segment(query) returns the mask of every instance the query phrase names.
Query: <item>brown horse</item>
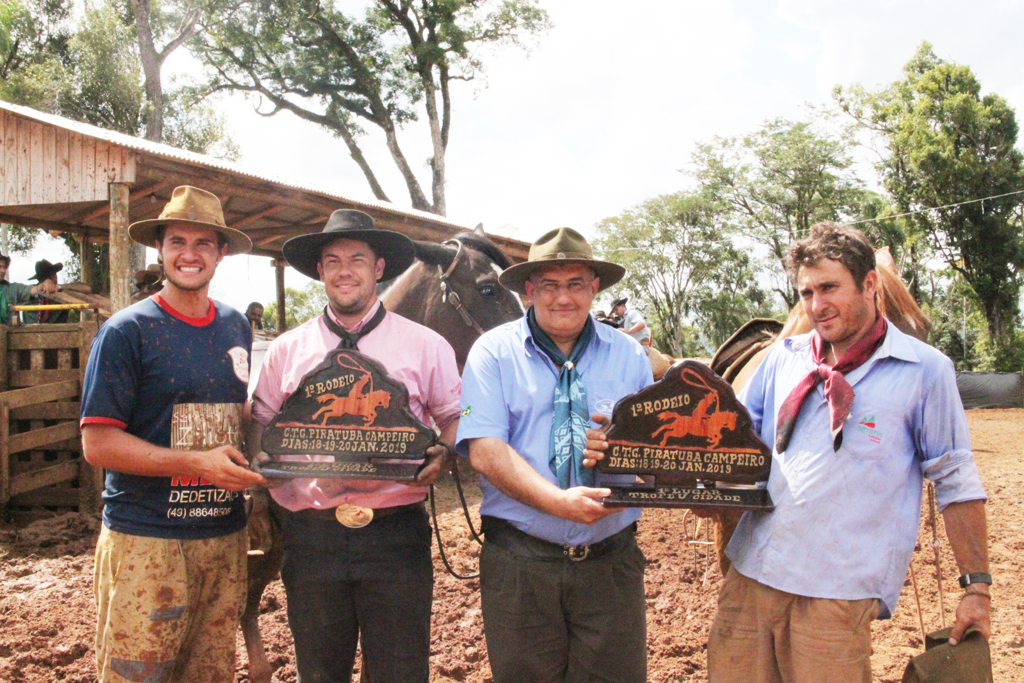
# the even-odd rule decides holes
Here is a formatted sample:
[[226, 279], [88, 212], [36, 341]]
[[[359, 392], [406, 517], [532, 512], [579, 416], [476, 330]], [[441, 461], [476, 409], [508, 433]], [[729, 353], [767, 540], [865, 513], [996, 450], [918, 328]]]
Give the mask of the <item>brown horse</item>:
[[[745, 386], [776, 341], [812, 331], [812, 326], [801, 304], [799, 304], [792, 309], [785, 325], [773, 320], [754, 320], [747, 323], [719, 348], [711, 362], [712, 369], [729, 382], [737, 393]], [[931, 323], [915, 302], [906, 286], [898, 276], [888, 247], [876, 252], [876, 270], [878, 274], [878, 292], [876, 303], [879, 312], [904, 333], [926, 342]], [[716, 516], [715, 521], [717, 547], [720, 567], [724, 577], [730, 565], [724, 551], [743, 513], [728, 511]]]
[[[453, 346], [460, 373], [472, 344], [485, 331], [524, 315], [519, 298], [498, 283], [498, 274], [512, 262], [486, 235], [479, 224], [474, 231], [460, 233], [444, 244], [414, 241], [418, 261], [394, 281], [380, 298], [387, 309], [435, 330]], [[256, 488], [250, 498], [249, 536], [252, 549], [249, 554], [247, 600], [241, 623], [249, 664], [249, 674], [251, 683], [270, 683], [272, 670], [263, 645], [257, 622], [261, 598], [266, 586], [279, 575], [283, 554], [279, 523], [274, 513], [274, 505], [266, 489]]]
[[461, 233], [445, 243], [415, 242], [417, 262], [397, 278], [381, 298], [387, 309], [435, 330], [453, 346], [460, 373], [473, 342], [485, 331], [522, 316], [524, 311], [517, 296], [499, 284], [497, 275], [512, 264], [508, 258], [485, 234], [480, 225], [474, 231]]

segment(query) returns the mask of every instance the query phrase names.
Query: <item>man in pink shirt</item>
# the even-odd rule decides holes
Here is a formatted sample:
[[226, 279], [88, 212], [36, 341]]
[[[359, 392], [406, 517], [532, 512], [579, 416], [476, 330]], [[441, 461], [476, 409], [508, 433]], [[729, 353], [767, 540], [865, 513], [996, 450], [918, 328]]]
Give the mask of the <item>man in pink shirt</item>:
[[[408, 389], [411, 411], [426, 425], [432, 420], [440, 430], [439, 444], [427, 450], [427, 463], [413, 484], [371, 480], [293, 479], [271, 490], [280, 507], [284, 552], [282, 574], [300, 681], [350, 683], [357, 642], [361, 641], [364, 681], [414, 683], [429, 681], [430, 626], [433, 574], [430, 552], [431, 532], [423, 502], [446, 457], [451, 454], [458, 423], [461, 384], [452, 346], [435, 332], [384, 309], [376, 295], [377, 281], [398, 276], [415, 260], [412, 240], [397, 232], [376, 229], [370, 215], [354, 210], [334, 211], [322, 232], [293, 238], [284, 245], [284, 257], [297, 271], [324, 282], [329, 303], [324, 314], [275, 339], [267, 351], [253, 398], [253, 417], [259, 435], [308, 372], [321, 363], [328, 352], [340, 347], [353, 349], [382, 363]], [[301, 460], [331, 459], [325, 456], [289, 456]], [[262, 452], [255, 457], [257, 466], [269, 458]]]

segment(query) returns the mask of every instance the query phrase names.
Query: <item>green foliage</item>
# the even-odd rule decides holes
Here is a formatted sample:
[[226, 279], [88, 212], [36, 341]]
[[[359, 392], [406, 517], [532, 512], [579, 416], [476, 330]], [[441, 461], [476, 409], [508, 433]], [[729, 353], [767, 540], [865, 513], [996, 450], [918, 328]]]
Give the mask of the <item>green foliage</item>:
[[241, 150], [237, 144], [230, 136], [227, 129], [224, 115], [214, 107], [204, 89], [194, 85], [189, 84], [180, 86], [165, 95], [165, 104], [163, 142], [172, 146], [233, 161], [241, 157]]
[[[904, 69], [904, 78], [874, 93], [859, 86], [835, 89], [835, 98], [841, 108], [864, 126], [882, 135], [889, 149], [878, 166], [895, 208], [900, 212], [916, 211], [1012, 192], [1023, 187], [1022, 154], [1015, 147], [1018, 130], [1014, 112], [1003, 98], [994, 94], [982, 95], [980, 84], [969, 67], [938, 59], [929, 43], [923, 43]], [[987, 322], [988, 331], [998, 348], [1006, 345], [1016, 325], [1024, 264], [1024, 239], [1022, 235], [1021, 197], [1017, 195], [917, 213], [907, 219], [913, 233], [920, 234], [953, 271], [957, 271], [976, 293]]]
[[[371, 2], [362, 19], [345, 11], [343, 4], [329, 0], [240, 0], [230, 12], [209, 13], [193, 45], [211, 72], [211, 88], [250, 93], [272, 106], [265, 116], [287, 110], [342, 137], [378, 199], [389, 200], [359, 146], [363, 123], [383, 130], [390, 156], [403, 177], [414, 207], [444, 215], [445, 156], [451, 119], [450, 81], [473, 79], [482, 68], [481, 47], [506, 43], [521, 44], [522, 39], [548, 28], [547, 14], [532, 0], [426, 0], [417, 3], [382, 0]], [[403, 125], [418, 118], [424, 112], [430, 127], [432, 197], [428, 199], [399, 143], [396, 133]]]
[[[132, 12], [123, 0], [111, 0], [87, 5], [76, 23], [72, 23], [71, 4], [57, 0], [0, 0], [0, 65], [0, 99], [135, 136], [141, 136], [145, 123], [145, 89]], [[223, 119], [196, 85], [182, 85], [166, 95], [166, 142], [196, 152], [237, 159], [239, 149], [227, 135]], [[110, 288], [105, 246], [93, 247], [94, 292]], [[24, 253], [32, 249], [39, 231], [15, 226], [11, 230], [11, 250]], [[178, 14], [162, 7], [160, 1], [153, 0], [154, 18], [162, 28], [177, 20]], [[64, 234], [64, 241], [75, 256], [66, 266], [73, 272], [81, 272], [79, 244], [73, 235]]]
[[628, 271], [622, 285], [636, 300], [633, 305], [643, 307], [655, 338], [655, 345], [678, 357], [711, 354], [741, 323], [764, 312], [767, 295], [756, 284], [754, 266], [747, 253], [734, 244], [735, 231], [726, 221], [725, 207], [700, 194], [681, 192], [655, 198], [627, 210], [619, 216], [605, 219], [596, 225], [598, 236], [594, 246], [607, 258], [624, 265]]
[[854, 141], [849, 130], [841, 127], [834, 131], [835, 123], [818, 114], [812, 121], [796, 122], [783, 119], [769, 120], [753, 133], [740, 137], [715, 137], [711, 143], [698, 144], [692, 156], [693, 175], [705, 193], [726, 207], [745, 235], [767, 248], [771, 259], [766, 264], [775, 289], [790, 309], [799, 298], [785, 276], [784, 261], [786, 249], [793, 241], [803, 238], [814, 223], [856, 215], [865, 197], [863, 186], [852, 170], [853, 160], [851, 154]]
[[[286, 311], [285, 320], [288, 329], [293, 329], [299, 325], [323, 313], [324, 309], [329, 303], [322, 282], [309, 282], [301, 289], [285, 288]], [[264, 329], [269, 332], [277, 332], [277, 302], [271, 302], [265, 307], [263, 321]]]
[[57, 0], [0, 0], [0, 98], [8, 99], [6, 95], [9, 89], [17, 86], [18, 74], [27, 68], [54, 59], [60, 62], [67, 60], [71, 4]]

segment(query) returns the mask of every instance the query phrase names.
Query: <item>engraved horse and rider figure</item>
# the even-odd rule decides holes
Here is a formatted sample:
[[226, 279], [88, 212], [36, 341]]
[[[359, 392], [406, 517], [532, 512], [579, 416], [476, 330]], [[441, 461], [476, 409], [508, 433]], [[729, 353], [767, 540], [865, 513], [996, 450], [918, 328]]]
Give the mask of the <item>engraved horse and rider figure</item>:
[[[363, 419], [363, 426], [372, 426], [376, 419], [378, 408], [386, 408], [390, 407], [391, 393], [385, 390], [374, 390], [371, 374], [354, 359], [340, 353], [337, 361], [340, 367], [359, 371], [363, 373], [346, 395], [341, 396], [331, 393], [322, 394], [316, 398], [317, 403], [328, 403], [312, 415], [311, 420], [315, 423], [321, 416], [323, 420], [319, 426], [327, 426], [328, 421], [334, 418], [342, 418], [346, 416], [356, 416]], [[369, 384], [369, 391], [363, 391]]]

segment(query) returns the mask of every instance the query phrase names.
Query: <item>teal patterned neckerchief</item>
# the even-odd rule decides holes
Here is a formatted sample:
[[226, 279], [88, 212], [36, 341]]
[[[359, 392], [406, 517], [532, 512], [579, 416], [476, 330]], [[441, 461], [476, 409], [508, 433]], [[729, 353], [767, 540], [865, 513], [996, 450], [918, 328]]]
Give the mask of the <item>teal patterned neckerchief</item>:
[[585, 442], [590, 420], [584, 384], [577, 368], [577, 363], [589, 345], [594, 335], [594, 323], [588, 314], [585, 325], [568, 358], [537, 324], [534, 310], [531, 306], [527, 312], [527, 321], [535, 344], [560, 368], [554, 394], [554, 406], [549, 455], [549, 465], [556, 478], [561, 489], [569, 489], [571, 481], [570, 472], [575, 472], [576, 485], [593, 487], [595, 480], [594, 469], [583, 465]]

